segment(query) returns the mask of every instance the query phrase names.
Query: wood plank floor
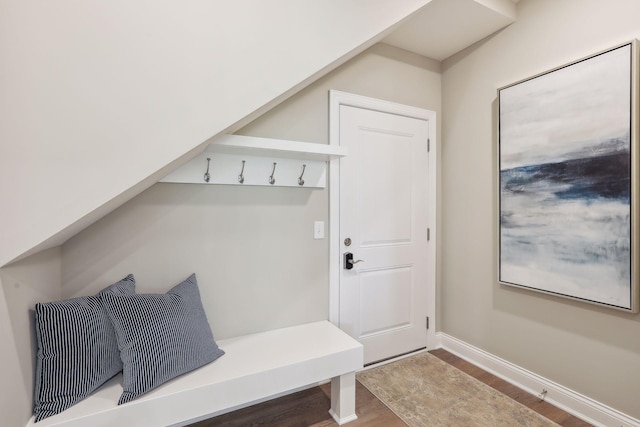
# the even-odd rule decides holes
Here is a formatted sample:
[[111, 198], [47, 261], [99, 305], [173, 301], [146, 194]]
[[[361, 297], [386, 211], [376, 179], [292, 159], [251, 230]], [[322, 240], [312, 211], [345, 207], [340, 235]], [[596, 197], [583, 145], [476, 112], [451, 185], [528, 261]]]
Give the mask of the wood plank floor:
[[[193, 424], [190, 427], [243, 427], [247, 426], [300, 427], [320, 427], [337, 426], [328, 413], [330, 406], [330, 383], [316, 387]], [[435, 356], [510, 397], [564, 427], [587, 427], [591, 425], [564, 411], [527, 393], [489, 373], [442, 349], [429, 351]], [[405, 426], [407, 425], [357, 381], [356, 388], [356, 404], [358, 419], [348, 425], [352, 427], [388, 427]]]

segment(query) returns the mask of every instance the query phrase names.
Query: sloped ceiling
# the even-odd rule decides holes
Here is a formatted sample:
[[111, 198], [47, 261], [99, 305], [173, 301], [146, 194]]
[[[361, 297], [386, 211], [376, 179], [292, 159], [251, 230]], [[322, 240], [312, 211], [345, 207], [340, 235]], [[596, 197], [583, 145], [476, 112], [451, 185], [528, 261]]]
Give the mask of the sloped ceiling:
[[[205, 148], [208, 142], [217, 135], [233, 131], [386, 36], [403, 23], [408, 25], [384, 41], [435, 58], [447, 56], [496, 30], [500, 22], [507, 26], [511, 0], [269, 0], [194, 0], [186, 3], [167, 0], [58, 1], [4, 0], [0, 12], [0, 160], [0, 267], [33, 253], [62, 244], [67, 239], [145, 189]], [[465, 22], [465, 28], [440, 24], [439, 33], [428, 32], [435, 22]], [[446, 5], [459, 2], [457, 9]], [[416, 21], [408, 21], [416, 11]]]
[[428, 57], [441, 61], [487, 36], [514, 22], [516, 17], [516, 0], [481, 0], [477, 1], [461, 0], [433, 0], [400, 26], [382, 41], [386, 43]]
[[0, 142], [0, 267], [19, 257], [60, 244], [78, 231], [149, 186], [185, 158], [202, 149], [206, 140], [259, 113], [262, 109], [343, 62], [383, 37], [388, 29], [426, 4], [430, 0], [307, 0], [217, 0], [169, 1], [100, 0], [43, 2], [31, 0], [5, 0], [0, 8]]

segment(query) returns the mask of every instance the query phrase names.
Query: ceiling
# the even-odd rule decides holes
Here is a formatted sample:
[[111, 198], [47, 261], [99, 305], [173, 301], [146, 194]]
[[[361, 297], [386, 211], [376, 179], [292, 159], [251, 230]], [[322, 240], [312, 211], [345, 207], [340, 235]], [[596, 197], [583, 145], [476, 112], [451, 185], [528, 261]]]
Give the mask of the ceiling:
[[436, 60], [441, 61], [480, 40], [507, 26], [515, 21], [517, 0], [432, 0], [382, 41], [384, 43], [410, 51]]

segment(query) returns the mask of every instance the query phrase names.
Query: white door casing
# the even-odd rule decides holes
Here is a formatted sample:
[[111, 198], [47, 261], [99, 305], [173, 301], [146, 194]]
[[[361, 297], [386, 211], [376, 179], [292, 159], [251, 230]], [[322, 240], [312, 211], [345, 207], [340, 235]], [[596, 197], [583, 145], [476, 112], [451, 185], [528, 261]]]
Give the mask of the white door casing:
[[[330, 143], [348, 145], [348, 157], [330, 163], [330, 320], [365, 345], [365, 364], [423, 347], [433, 348], [435, 344], [435, 299], [436, 195], [435, 112], [346, 93], [330, 91]], [[355, 260], [361, 259], [365, 262], [355, 264], [352, 270], [344, 270], [344, 252], [352, 252]], [[351, 246], [345, 246], [344, 239], [351, 238]], [[426, 330], [426, 316], [431, 323]]]

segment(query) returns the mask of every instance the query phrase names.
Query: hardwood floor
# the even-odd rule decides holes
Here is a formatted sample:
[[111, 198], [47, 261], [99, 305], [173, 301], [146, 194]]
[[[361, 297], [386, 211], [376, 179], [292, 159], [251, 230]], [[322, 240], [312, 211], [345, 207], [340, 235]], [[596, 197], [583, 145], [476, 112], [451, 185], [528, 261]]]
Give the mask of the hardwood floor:
[[[328, 413], [330, 406], [330, 383], [319, 386], [243, 409], [192, 424], [191, 427], [216, 427], [220, 426], [231, 427], [259, 426], [288, 427], [320, 427], [337, 426]], [[510, 397], [564, 427], [588, 427], [592, 425], [523, 391], [503, 380], [442, 349], [429, 351], [435, 356]], [[407, 425], [357, 381], [356, 388], [356, 404], [358, 419], [348, 425], [352, 427], [388, 427], [405, 426]]]
[[[233, 412], [192, 424], [191, 427], [242, 427], [249, 426], [298, 427], [308, 426], [317, 427], [338, 426], [328, 413], [330, 406], [330, 384], [327, 384], [309, 389]], [[356, 381], [356, 404], [358, 419], [346, 425], [352, 427], [406, 427], [406, 424], [363, 386]]]

